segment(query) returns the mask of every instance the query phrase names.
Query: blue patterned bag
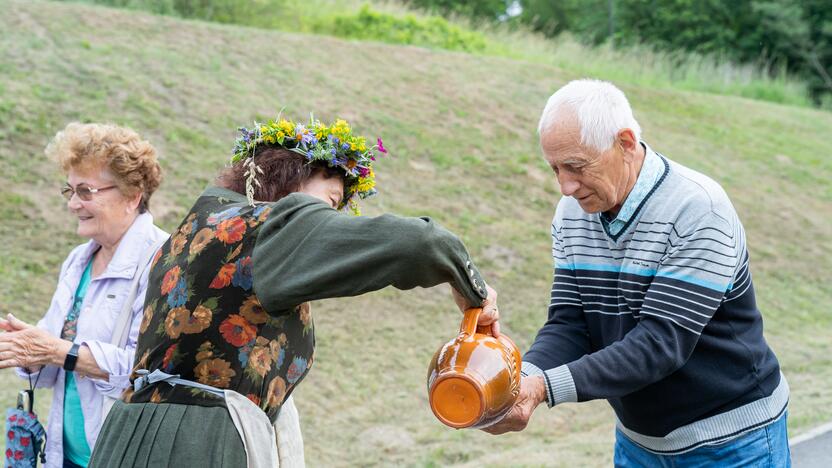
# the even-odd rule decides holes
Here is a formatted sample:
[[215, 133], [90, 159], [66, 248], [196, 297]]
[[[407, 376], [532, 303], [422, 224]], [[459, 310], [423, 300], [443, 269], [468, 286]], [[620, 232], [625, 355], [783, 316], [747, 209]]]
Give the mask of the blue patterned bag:
[[19, 393], [17, 408], [8, 409], [6, 415], [6, 435], [5, 468], [36, 468], [39, 456], [41, 463], [45, 463], [45, 448], [46, 432], [36, 415], [32, 410], [33, 398], [33, 390], [24, 390]]

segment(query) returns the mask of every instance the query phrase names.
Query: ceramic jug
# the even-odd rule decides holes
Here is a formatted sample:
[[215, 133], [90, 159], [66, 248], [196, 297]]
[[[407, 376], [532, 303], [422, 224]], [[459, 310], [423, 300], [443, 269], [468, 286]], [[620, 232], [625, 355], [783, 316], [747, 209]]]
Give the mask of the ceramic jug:
[[481, 428], [498, 422], [514, 404], [520, 389], [521, 355], [512, 340], [503, 334], [497, 339], [490, 332], [490, 327], [476, 327], [482, 308], [472, 308], [465, 311], [458, 336], [443, 345], [435, 354], [429, 366], [427, 382], [431, 409], [440, 422], [454, 428]]

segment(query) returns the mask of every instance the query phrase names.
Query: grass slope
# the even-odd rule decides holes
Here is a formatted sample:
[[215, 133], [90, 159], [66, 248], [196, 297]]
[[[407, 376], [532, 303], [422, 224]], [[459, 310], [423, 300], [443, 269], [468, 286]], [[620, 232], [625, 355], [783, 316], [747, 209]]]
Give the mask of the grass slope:
[[[368, 215], [389, 211], [409, 215], [431, 215], [462, 236], [487, 278], [499, 290], [506, 331], [525, 349], [545, 319], [551, 270], [549, 224], [559, 194], [537, 148], [534, 124], [548, 94], [577, 75], [573, 71], [534, 63], [200, 23], [96, 7], [38, 1], [1, 0], [0, 24], [0, 308], [34, 322], [47, 309], [60, 264], [73, 245], [81, 242], [56, 190], [63, 178], [41, 152], [53, 134], [70, 121], [111, 121], [131, 126], [153, 141], [161, 151], [166, 180], [151, 204], [159, 224], [173, 229], [195, 196], [226, 160], [238, 124], [272, 116], [285, 105], [287, 115], [348, 118], [361, 133], [383, 136], [393, 156], [379, 163], [379, 197], [364, 206]], [[746, 225], [760, 307], [765, 315], [767, 338], [779, 356], [792, 388], [790, 425], [793, 434], [832, 417], [832, 288], [832, 221], [832, 172], [829, 113], [720, 96], [626, 86], [628, 94], [650, 142], [659, 152], [716, 178], [727, 190]], [[480, 432], [450, 430], [434, 420], [426, 401], [425, 370], [435, 347], [454, 334], [460, 319], [445, 288], [407, 292], [390, 290], [353, 299], [321, 302], [314, 306], [319, 344], [315, 370], [297, 392], [309, 466], [400, 464], [421, 466], [470, 465], [610, 465], [613, 415], [604, 401], [538, 411], [525, 433], [495, 438]], [[7, 370], [0, 373], [0, 404], [9, 405], [21, 384]]]

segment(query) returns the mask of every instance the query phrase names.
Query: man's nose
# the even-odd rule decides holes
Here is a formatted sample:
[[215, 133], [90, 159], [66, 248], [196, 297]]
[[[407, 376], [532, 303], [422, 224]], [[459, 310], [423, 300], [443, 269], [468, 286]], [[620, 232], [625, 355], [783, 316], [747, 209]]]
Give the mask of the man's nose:
[[561, 193], [565, 196], [572, 196], [580, 187], [580, 183], [572, 177], [566, 174], [562, 173], [557, 176], [560, 187]]

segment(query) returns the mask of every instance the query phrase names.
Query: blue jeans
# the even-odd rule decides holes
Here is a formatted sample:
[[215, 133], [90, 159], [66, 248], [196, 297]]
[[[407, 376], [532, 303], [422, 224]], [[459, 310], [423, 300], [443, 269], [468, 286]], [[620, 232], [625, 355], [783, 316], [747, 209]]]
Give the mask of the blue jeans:
[[644, 449], [634, 443], [617, 429], [614, 456], [615, 467], [627, 468], [634, 467], [667, 467], [716, 467], [723, 468], [744, 467], [789, 468], [791, 464], [787, 432], [787, 414], [783, 414], [777, 421], [739, 437], [717, 445], [706, 445], [680, 455], [658, 455]]

